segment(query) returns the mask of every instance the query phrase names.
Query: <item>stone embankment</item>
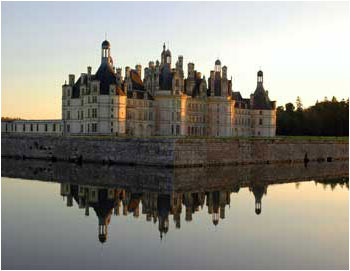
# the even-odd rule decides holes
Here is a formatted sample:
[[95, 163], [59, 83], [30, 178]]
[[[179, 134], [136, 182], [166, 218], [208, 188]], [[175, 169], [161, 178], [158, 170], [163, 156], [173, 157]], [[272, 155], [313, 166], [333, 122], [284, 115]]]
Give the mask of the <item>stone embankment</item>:
[[42, 159], [56, 161], [70, 161], [79, 163], [88, 162], [110, 164], [122, 164], [156, 166], [179, 167], [213, 166], [222, 165], [259, 164], [288, 163], [315, 161], [324, 162], [336, 160], [348, 160], [349, 153], [348, 141], [313, 139], [272, 138], [266, 139], [249, 138], [245, 139], [239, 138], [200, 138], [196, 139], [176, 138], [140, 138], [96, 137], [72, 137], [50, 136], [9, 135], [3, 134], [1, 142], [1, 157], [13, 157], [23, 159]]

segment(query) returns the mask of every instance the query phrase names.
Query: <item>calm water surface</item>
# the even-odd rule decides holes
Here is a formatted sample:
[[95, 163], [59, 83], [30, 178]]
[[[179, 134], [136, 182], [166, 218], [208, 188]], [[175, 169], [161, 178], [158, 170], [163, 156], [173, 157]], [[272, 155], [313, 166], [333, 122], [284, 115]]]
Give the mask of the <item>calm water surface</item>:
[[271, 184], [255, 182], [250, 185], [223, 187], [219, 189], [189, 189], [181, 191], [158, 191], [132, 186], [125, 188], [107, 185], [75, 184], [71, 182], [52, 182], [2, 177], [1, 185], [2, 207], [2, 269], [188, 269], [349, 269], [349, 192], [347, 183], [330, 182], [326, 184], [310, 181], [289, 182], [277, 184]]

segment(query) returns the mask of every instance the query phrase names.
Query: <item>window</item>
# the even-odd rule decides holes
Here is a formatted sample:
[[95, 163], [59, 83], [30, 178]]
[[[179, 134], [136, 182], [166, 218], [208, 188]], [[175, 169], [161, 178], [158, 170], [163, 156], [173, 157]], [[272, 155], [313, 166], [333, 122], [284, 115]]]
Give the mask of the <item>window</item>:
[[81, 106], [85, 105], [84, 104], [84, 98], [82, 98], [81, 101]]
[[70, 111], [67, 111], [67, 120], [71, 119], [70, 118]]
[[81, 111], [81, 119], [85, 118], [84, 117], [84, 111]]
[[92, 117], [91, 116], [90, 109], [88, 109], [88, 118]]
[[39, 124], [37, 124], [36, 129], [38, 132], [39, 130]]
[[49, 131], [48, 130], [48, 124], [45, 124], [45, 132]]
[[180, 133], [180, 127], [178, 124], [176, 127], [176, 135], [179, 135]]
[[84, 130], [83, 125], [82, 123], [80, 127], [80, 131], [82, 134]]
[[92, 132], [97, 132], [97, 123], [92, 123]]
[[33, 124], [30, 124], [30, 131], [33, 131]]
[[70, 106], [70, 100], [67, 100], [67, 106]]
[[70, 132], [70, 126], [71, 125], [67, 124], [66, 129], [67, 132]]
[[92, 111], [92, 118], [97, 118], [97, 108], [93, 108]]
[[23, 124], [23, 131], [25, 131], [25, 124]]
[[260, 109], [259, 114], [262, 115], [262, 111]]
[[97, 96], [93, 96], [92, 99], [92, 103], [97, 103]]
[[57, 131], [56, 130], [56, 124], [53, 124], [53, 132]]
[[259, 125], [262, 125], [263, 124], [263, 120], [261, 119], [259, 119]]
[[97, 86], [95, 84], [93, 87], [93, 93], [96, 93], [97, 91]]

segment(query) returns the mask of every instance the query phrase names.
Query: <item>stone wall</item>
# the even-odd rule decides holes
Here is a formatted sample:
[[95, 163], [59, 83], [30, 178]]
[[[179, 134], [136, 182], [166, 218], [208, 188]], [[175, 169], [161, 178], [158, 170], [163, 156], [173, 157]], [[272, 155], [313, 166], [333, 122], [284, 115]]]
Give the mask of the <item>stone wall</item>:
[[277, 163], [286, 162], [303, 162], [306, 154], [309, 161], [326, 160], [329, 158], [333, 160], [341, 160], [348, 159], [349, 154], [348, 141], [326, 140], [319, 140], [281, 139], [231, 139], [180, 139], [176, 140], [175, 149], [175, 165], [184, 166], [213, 165], [242, 164]]
[[138, 166], [116, 165], [102, 165], [94, 163], [89, 163], [78, 165], [73, 163], [61, 162], [53, 163], [49, 161], [37, 160], [7, 159], [2, 157], [1, 164], [1, 175], [6, 177], [37, 180], [84, 185], [90, 185], [100, 187], [116, 187], [129, 189], [129, 191], [158, 191], [169, 192], [173, 191], [180, 192], [190, 191], [194, 192], [205, 191], [219, 191], [225, 190], [236, 191], [243, 187], [247, 187], [256, 184], [270, 185], [280, 183], [300, 182], [313, 180], [318, 181], [348, 177], [348, 161], [337, 161], [329, 163], [310, 162], [306, 168], [302, 163], [286, 164], [269, 164], [211, 167], [175, 168], [166, 168]]
[[227, 138], [223, 139], [217, 138], [210, 139], [138, 138], [96, 137], [78, 137], [15, 135], [2, 134], [1, 153], [2, 157], [9, 157], [30, 158], [85, 162], [132, 164], [143, 165], [179, 167], [209, 166], [216, 165], [249, 164], [303, 162], [306, 154], [309, 161], [344, 160], [348, 159], [348, 141], [324, 140], [275, 139], [247, 139]]

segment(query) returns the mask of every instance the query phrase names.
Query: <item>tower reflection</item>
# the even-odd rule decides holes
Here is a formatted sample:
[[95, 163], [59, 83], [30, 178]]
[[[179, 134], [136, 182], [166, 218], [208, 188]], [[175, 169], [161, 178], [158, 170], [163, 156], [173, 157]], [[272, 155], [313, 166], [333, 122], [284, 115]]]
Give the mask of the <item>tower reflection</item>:
[[[61, 183], [60, 193], [66, 201], [67, 207], [72, 207], [74, 199], [79, 209], [85, 209], [85, 216], [90, 216], [90, 208], [93, 209], [98, 219], [98, 238], [101, 243], [107, 242], [108, 236], [108, 227], [111, 221], [112, 215], [119, 216], [121, 215], [126, 216], [131, 215], [135, 218], [140, 217], [140, 206], [142, 209], [142, 214], [148, 222], [158, 223], [158, 228], [161, 240], [166, 235], [169, 230], [169, 222], [171, 215], [176, 229], [181, 229], [181, 216], [183, 208], [185, 212], [185, 221], [189, 222], [193, 220], [193, 215], [197, 212], [201, 210], [206, 206], [214, 227], [218, 225], [220, 221], [225, 219], [225, 208], [230, 205], [230, 201], [231, 193], [238, 193], [239, 187], [229, 190], [200, 192], [175, 192], [161, 193], [152, 191], [132, 192], [126, 189], [73, 184], [67, 183]], [[254, 184], [249, 189], [253, 192], [255, 199], [255, 210], [256, 214], [261, 214], [261, 199], [267, 190], [267, 185]]]

